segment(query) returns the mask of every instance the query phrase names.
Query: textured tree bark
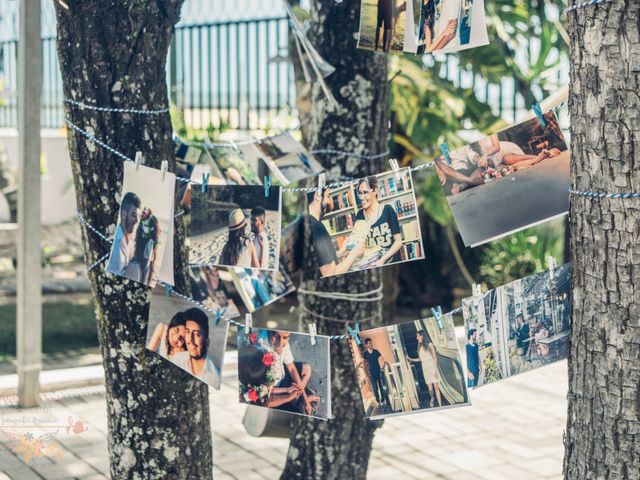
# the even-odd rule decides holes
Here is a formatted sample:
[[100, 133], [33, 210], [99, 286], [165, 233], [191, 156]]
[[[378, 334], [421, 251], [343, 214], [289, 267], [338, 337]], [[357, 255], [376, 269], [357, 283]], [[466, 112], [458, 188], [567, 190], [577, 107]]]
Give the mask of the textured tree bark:
[[[565, 442], [564, 477], [570, 479], [640, 479], [640, 247], [640, 199], [596, 199], [571, 196], [571, 253], [573, 272], [573, 298], [572, 345], [569, 367], [568, 421]], [[569, 102], [571, 118], [572, 185], [575, 190], [609, 192], [640, 192], [640, 23], [640, 3], [636, 0], [617, 0], [580, 9], [569, 14], [572, 75]]]
[[[134, 282], [107, 274], [99, 267], [89, 273], [94, 297], [105, 377], [109, 434], [108, 439], [112, 479], [206, 479], [212, 477], [212, 455], [207, 386], [145, 349], [149, 290]], [[65, 97], [98, 106], [122, 108], [159, 109], [168, 105], [165, 68], [168, 49], [183, 0], [66, 0], [68, 11], [56, 2], [57, 16], [58, 52]], [[68, 137], [78, 209], [98, 230], [110, 236], [114, 234], [119, 206], [116, 200], [121, 188], [123, 160], [69, 128]], [[173, 171], [172, 129], [169, 114], [143, 115], [98, 112], [66, 105], [66, 118], [132, 159], [137, 151], [143, 152], [146, 165], [159, 168], [162, 159], [169, 159], [169, 170]], [[177, 291], [187, 291], [188, 285], [185, 268], [184, 229], [179, 217], [175, 223], [176, 233], [174, 263]], [[110, 245], [85, 229], [83, 236], [86, 259], [89, 265], [109, 251]]]
[[[312, 91], [312, 105], [305, 141], [311, 150], [329, 148], [366, 154], [374, 154], [386, 150], [388, 118], [387, 58], [383, 56], [357, 50], [355, 37], [359, 24], [358, 0], [350, 0], [339, 3], [331, 1], [312, 2], [310, 39], [323, 57], [337, 68], [336, 72], [326, 80], [339, 105], [335, 107], [328, 103], [318, 85], [314, 84]], [[324, 421], [296, 417], [286, 465], [281, 478], [328, 479], [365, 478], [376, 423], [365, 419], [361, 399], [347, 341], [336, 341], [331, 344], [332, 368], [332, 407], [334, 420]], [[312, 295], [300, 294], [307, 308], [318, 315], [302, 314], [303, 323], [316, 321], [319, 334], [344, 334], [346, 329], [345, 322], [326, 320], [316, 315], [356, 322], [367, 317], [376, 317], [360, 324], [365, 329], [381, 321], [381, 302], [360, 303], [321, 299]], [[348, 274], [328, 279], [319, 279], [318, 270], [307, 224], [305, 233], [307, 249], [304, 258], [303, 288], [313, 291], [364, 292], [377, 288], [381, 281], [381, 269]], [[335, 178], [341, 175], [359, 177], [388, 170], [383, 161], [366, 161], [353, 157], [323, 156], [321, 160], [329, 173], [328, 178]]]

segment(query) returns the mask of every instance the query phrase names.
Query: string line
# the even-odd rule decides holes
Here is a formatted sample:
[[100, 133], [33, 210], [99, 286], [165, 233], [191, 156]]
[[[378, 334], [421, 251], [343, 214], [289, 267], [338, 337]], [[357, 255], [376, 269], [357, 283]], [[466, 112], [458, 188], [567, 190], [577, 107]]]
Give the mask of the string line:
[[157, 115], [169, 112], [171, 108], [167, 107], [160, 109], [142, 109], [120, 108], [103, 107], [87, 104], [83, 102], [73, 100], [66, 98], [64, 102], [78, 107], [81, 109], [85, 109], [97, 111], [102, 112], [125, 113], [139, 114], [146, 115]]
[[583, 8], [593, 5], [595, 5], [606, 2], [611, 1], [609, 0], [588, 0], [590, 1], [581, 2], [577, 3], [574, 5], [565, 9], [564, 12], [566, 14], [577, 10]]

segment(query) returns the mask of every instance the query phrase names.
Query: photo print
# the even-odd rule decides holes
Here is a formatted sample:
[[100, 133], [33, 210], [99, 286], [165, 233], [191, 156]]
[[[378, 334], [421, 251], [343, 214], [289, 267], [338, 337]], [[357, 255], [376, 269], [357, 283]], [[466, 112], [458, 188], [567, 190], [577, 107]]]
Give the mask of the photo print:
[[324, 188], [322, 192], [309, 192], [307, 196], [313, 241], [320, 273], [324, 277], [409, 261], [423, 259], [424, 254], [416, 201], [410, 169], [399, 169], [399, 177], [392, 171], [363, 178], [335, 188]]
[[205, 193], [198, 189], [193, 189], [190, 231], [190, 263], [200, 266], [230, 266], [274, 271], [278, 269], [281, 223], [281, 187], [271, 187], [269, 196], [265, 197], [263, 186], [247, 186], [228, 185], [224, 186], [208, 186]]
[[207, 157], [207, 162], [216, 167], [211, 169], [219, 179], [229, 185], [263, 185], [257, 173], [259, 165], [256, 161], [253, 167], [242, 157], [241, 151], [233, 148], [217, 148], [205, 146], [205, 153]]
[[[133, 162], [124, 162], [124, 177], [116, 230], [107, 268], [108, 272], [152, 287], [156, 284], [165, 254], [168, 238], [168, 232], [172, 230], [175, 180], [175, 174], [144, 166], [138, 166]], [[172, 250], [169, 254], [172, 263]]]
[[442, 156], [435, 159], [435, 165], [449, 205], [465, 245], [473, 247], [566, 214], [569, 206], [569, 151], [555, 114], [549, 111], [544, 115], [546, 126], [542, 126], [538, 118], [528, 120], [451, 152], [450, 156], [451, 164], [447, 164]]
[[348, 338], [366, 417], [373, 419], [466, 405], [469, 401], [464, 371], [451, 314], [440, 316], [439, 322], [435, 317], [361, 331], [358, 336], [361, 346], [352, 338]]
[[393, 52], [401, 52], [406, 51], [415, 53], [417, 46], [415, 32], [415, 20], [414, 9], [420, 7], [410, 0], [361, 0], [360, 21], [358, 44], [358, 48], [374, 51]]
[[222, 316], [226, 318], [233, 318], [239, 316], [240, 313], [235, 303], [230, 297], [227, 286], [234, 281], [233, 276], [224, 268], [221, 269], [214, 266], [208, 266], [198, 267], [192, 266], [190, 269], [190, 279], [192, 298], [207, 307], [213, 312], [220, 311]]
[[421, 0], [421, 12], [418, 33], [418, 54], [431, 53], [450, 53], [489, 44], [484, 8], [484, 0]]
[[267, 167], [275, 178], [283, 187], [320, 173], [324, 170], [322, 166], [305, 148], [301, 143], [297, 141], [288, 132], [279, 135], [263, 139], [254, 144], [242, 145], [238, 146], [244, 155], [246, 160], [250, 165], [263, 164]]
[[331, 387], [329, 345], [329, 336], [315, 335], [315, 345], [311, 345], [311, 336], [307, 334], [265, 329], [252, 329], [248, 335], [243, 327], [238, 327], [238, 359], [239, 397], [241, 403], [271, 408], [291, 413], [324, 419], [331, 418]]
[[532, 275], [497, 288], [477, 297], [463, 299], [463, 314], [465, 323], [467, 342], [465, 347], [467, 380], [470, 387], [478, 387], [567, 358], [570, 350], [570, 315], [571, 311], [570, 288], [570, 263], [550, 270]]
[[147, 332], [147, 349], [153, 351], [193, 376], [216, 389], [220, 388], [223, 363], [228, 331], [228, 324], [225, 320], [216, 325], [210, 312], [174, 295], [167, 296], [163, 287], [158, 286], [152, 291]]
[[270, 272], [251, 269], [230, 268], [229, 272], [234, 282], [236, 288], [249, 313], [252, 313], [259, 309], [272, 303], [294, 291], [295, 287], [287, 274], [281, 271]]

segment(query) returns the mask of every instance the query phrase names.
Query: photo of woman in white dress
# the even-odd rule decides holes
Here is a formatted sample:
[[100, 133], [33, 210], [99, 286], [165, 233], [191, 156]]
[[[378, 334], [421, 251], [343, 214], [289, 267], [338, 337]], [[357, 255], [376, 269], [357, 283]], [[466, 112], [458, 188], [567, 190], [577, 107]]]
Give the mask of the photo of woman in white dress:
[[433, 344], [424, 330], [419, 330], [416, 334], [416, 338], [418, 342], [418, 358], [413, 358], [409, 357], [409, 360], [415, 363], [421, 363], [423, 375], [428, 388], [430, 397], [430, 408], [435, 407], [435, 401], [437, 398], [437, 406], [440, 407], [442, 406], [440, 387], [440, 376], [438, 370], [438, 366], [436, 354], [436, 350]]

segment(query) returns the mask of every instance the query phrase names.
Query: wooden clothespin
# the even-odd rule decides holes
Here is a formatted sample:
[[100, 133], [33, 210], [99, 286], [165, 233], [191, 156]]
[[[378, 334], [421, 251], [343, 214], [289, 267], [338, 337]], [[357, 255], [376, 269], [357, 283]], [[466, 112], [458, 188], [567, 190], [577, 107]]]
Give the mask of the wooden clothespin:
[[555, 269], [557, 265], [556, 262], [555, 257], [551, 256], [550, 256], [548, 257], [547, 258], [547, 263], [549, 271], [549, 277], [551, 281], [553, 281], [555, 276]]
[[163, 182], [165, 179], [166, 174], [168, 170], [168, 162], [167, 160], [163, 160], [161, 164], [161, 168], [162, 180]]
[[209, 179], [210, 175], [210, 173], [202, 173], [202, 178], [201, 189], [202, 193], [206, 193]]
[[359, 336], [360, 330], [359, 324], [356, 323], [354, 328], [347, 326], [347, 329], [348, 333], [351, 337], [356, 343], [358, 345], [362, 345], [362, 343]]
[[317, 329], [316, 323], [315, 322], [309, 324], [309, 329], [311, 345], [316, 345], [316, 341]]
[[472, 293], [475, 300], [476, 298], [476, 302], [482, 295], [482, 286], [479, 284], [473, 284], [472, 287]]
[[135, 155], [135, 159], [134, 159], [136, 170], [137, 172], [142, 162], [143, 164], [143, 157], [142, 152], [138, 151], [137, 151]]
[[245, 313], [245, 333], [247, 334], [251, 333], [252, 329], [252, 315], [251, 313], [247, 313], [246, 315]]
[[400, 173], [398, 161], [395, 159], [390, 159], [389, 162], [393, 171], [395, 174], [397, 179], [400, 180]]
[[540, 121], [541, 125], [544, 127], [546, 126], [546, 122], [543, 115], [542, 109], [539, 103], [535, 102], [537, 103], [531, 104], [531, 108]]
[[164, 285], [165, 291], [166, 296], [169, 297], [171, 296], [171, 294], [173, 287], [170, 285], [165, 283]]
[[448, 143], [447, 142], [440, 144], [440, 148], [443, 156], [447, 165], [451, 165], [451, 161], [450, 156]]
[[264, 194], [265, 198], [268, 198], [270, 194], [270, 189], [272, 185], [272, 181], [270, 176], [265, 176], [263, 177], [264, 187]]
[[431, 307], [431, 311], [433, 316], [437, 322], [439, 328], [441, 331], [443, 327], [441, 318], [442, 316], [442, 311], [441, 306], [438, 305], [436, 308]]

